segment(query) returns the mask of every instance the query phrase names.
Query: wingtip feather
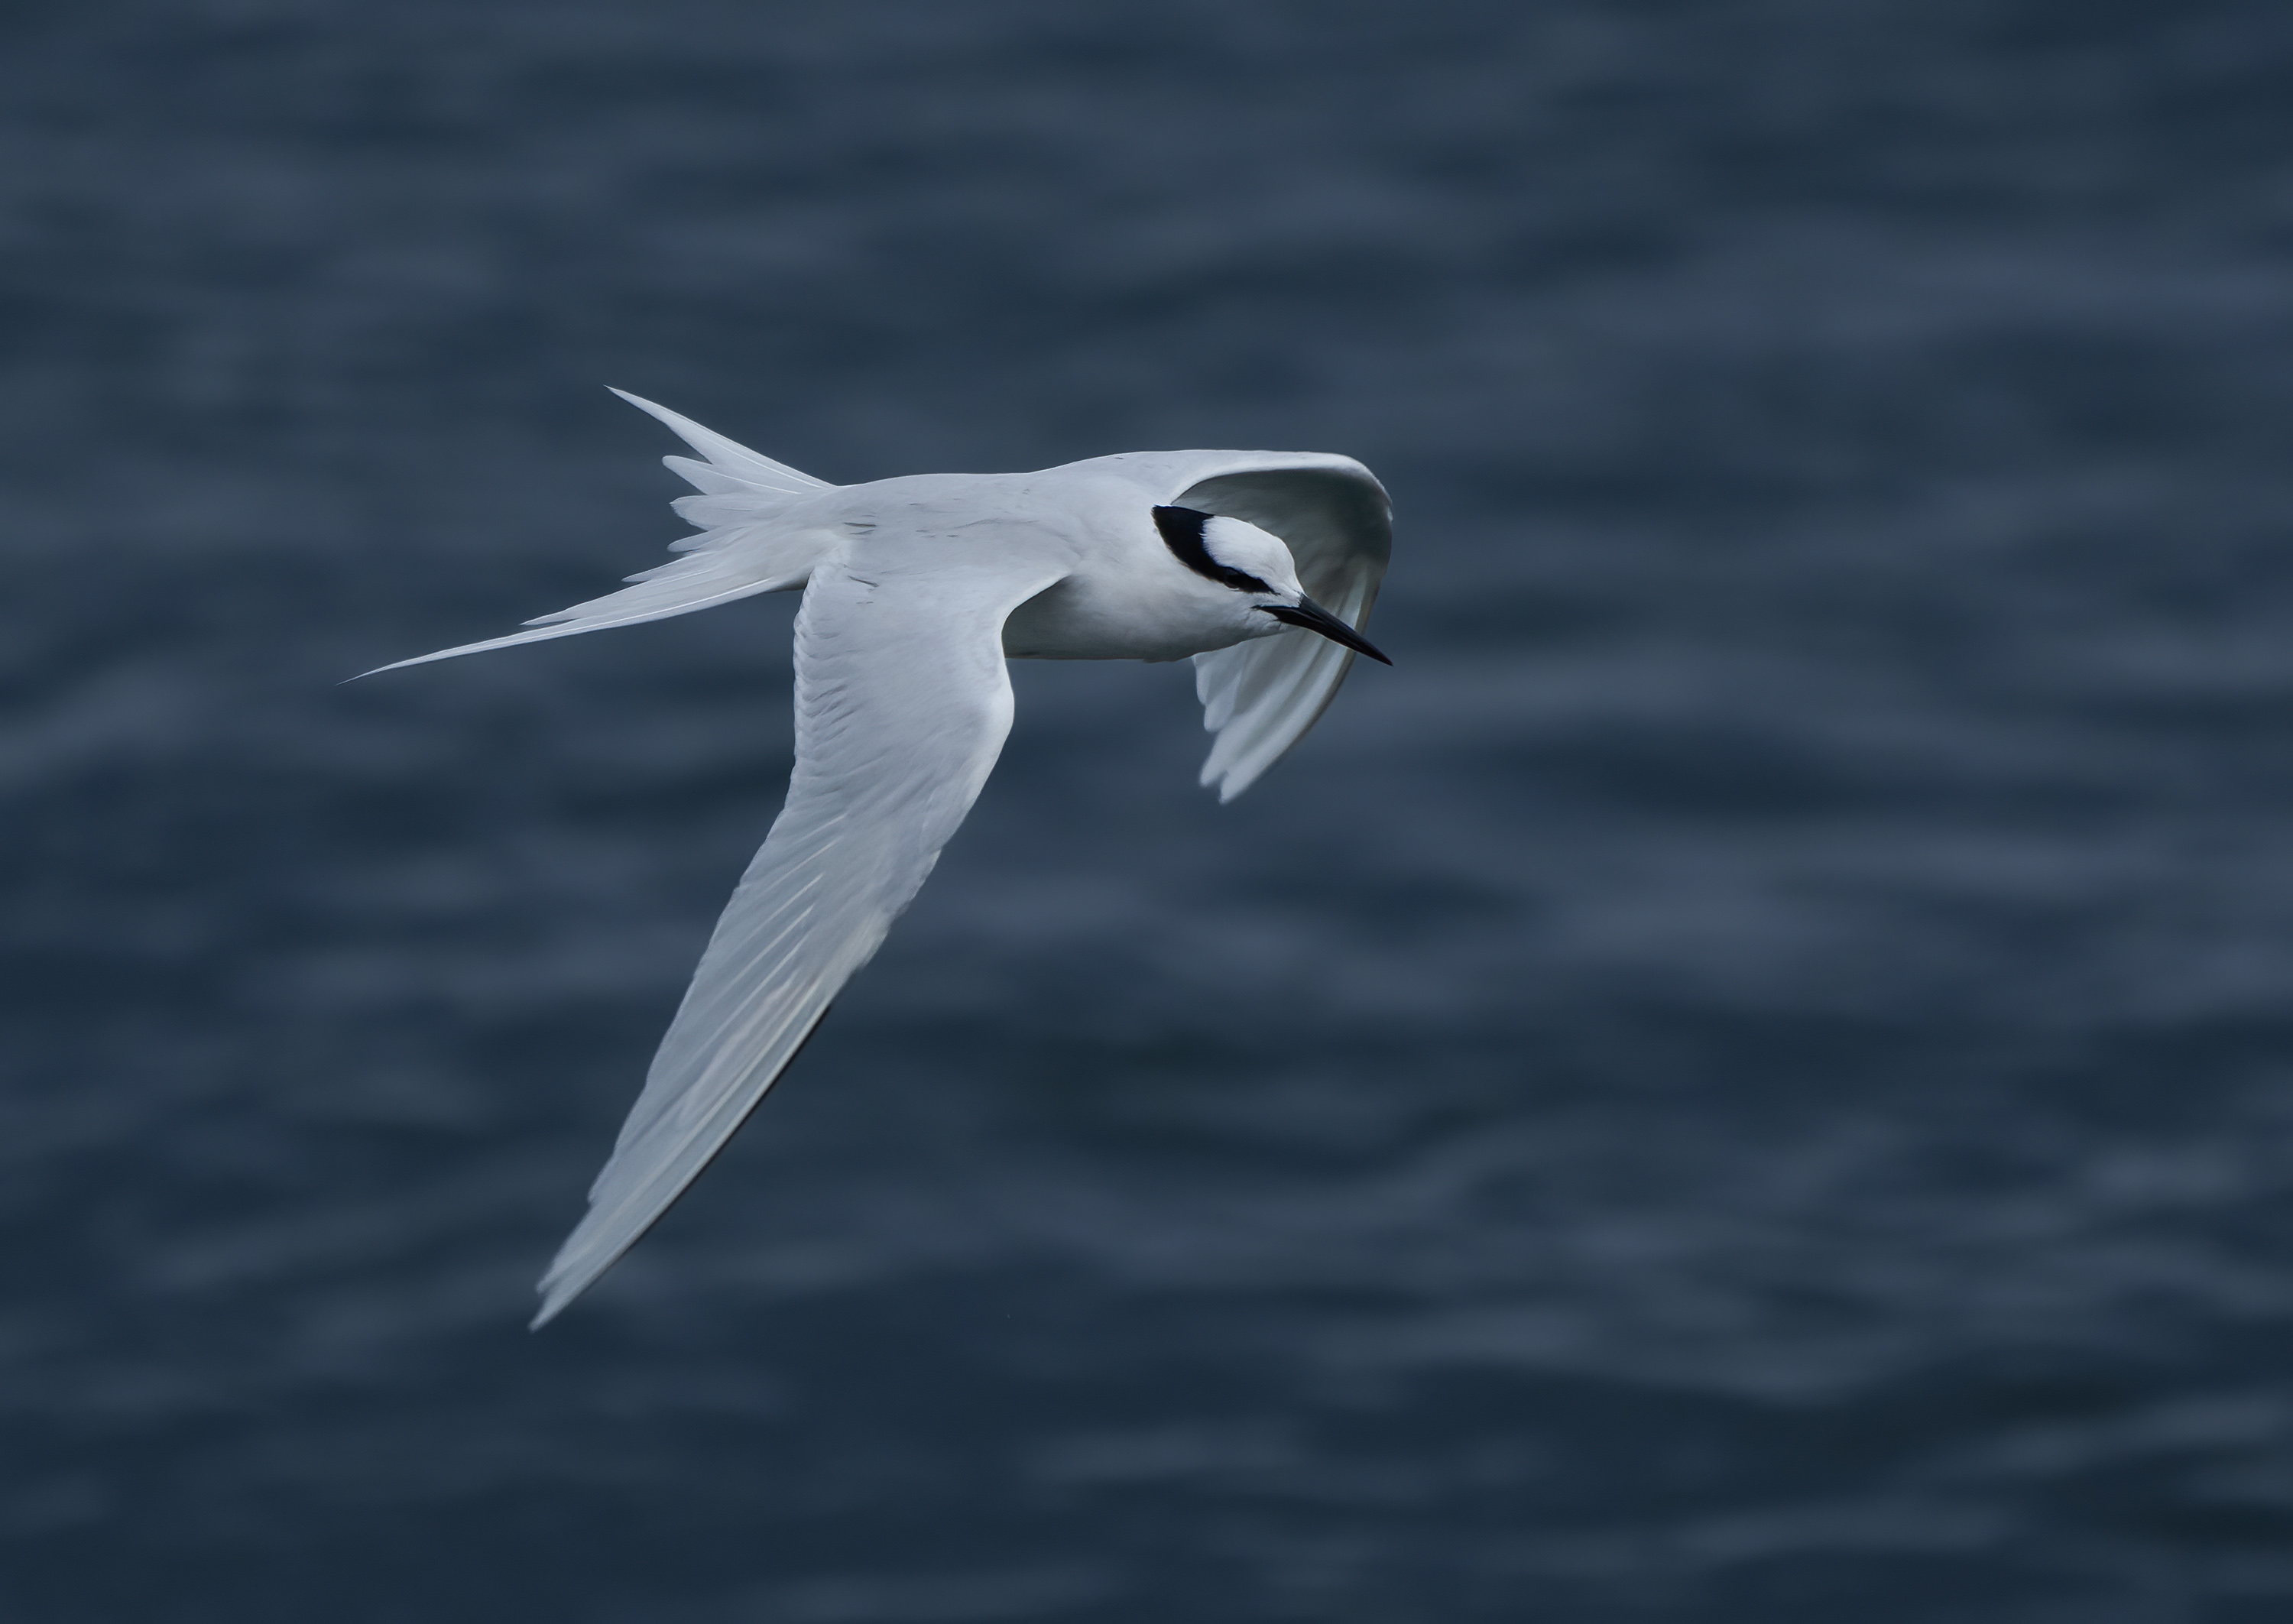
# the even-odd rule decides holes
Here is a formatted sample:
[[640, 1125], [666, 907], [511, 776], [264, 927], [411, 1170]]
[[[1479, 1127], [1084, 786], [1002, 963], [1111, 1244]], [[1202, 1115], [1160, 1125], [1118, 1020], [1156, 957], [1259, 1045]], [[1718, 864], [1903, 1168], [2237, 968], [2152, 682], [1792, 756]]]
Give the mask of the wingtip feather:
[[[645, 1232], [642, 1229], [600, 1258], [595, 1255], [594, 1244], [576, 1245], [589, 1240], [587, 1219], [563, 1246], [535, 1288], [543, 1300], [528, 1329], [539, 1330], [584, 1294], [613, 1265]], [[576, 1256], [580, 1251], [591, 1254], [586, 1256]]]

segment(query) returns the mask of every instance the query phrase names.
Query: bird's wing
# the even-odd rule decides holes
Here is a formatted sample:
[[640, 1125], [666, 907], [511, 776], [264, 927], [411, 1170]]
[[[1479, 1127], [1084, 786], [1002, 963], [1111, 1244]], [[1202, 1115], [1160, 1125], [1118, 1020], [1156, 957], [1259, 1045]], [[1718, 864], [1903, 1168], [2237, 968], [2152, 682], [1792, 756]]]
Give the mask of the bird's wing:
[[756, 594], [802, 587], [814, 562], [839, 538], [811, 498], [839, 489], [762, 456], [652, 401], [614, 389], [614, 393], [659, 419], [707, 460], [668, 456], [662, 461], [701, 492], [671, 504], [680, 514], [703, 532], [671, 545], [684, 557], [627, 578], [629, 584], [618, 591], [526, 622], [530, 629], [386, 665], [365, 675], [474, 653], [676, 616]]
[[[1298, 458], [1290, 465], [1237, 470], [1200, 480], [1174, 498], [1178, 505], [1247, 521], [1284, 540], [1309, 596], [1358, 630], [1365, 625], [1390, 553], [1390, 509], [1383, 489], [1364, 466], [1347, 458]], [[1201, 772], [1202, 784], [1218, 788], [1221, 803], [1234, 799], [1302, 738], [1329, 705], [1355, 657], [1350, 650], [1309, 630], [1293, 629], [1194, 658], [1206, 728], [1217, 736]]]
[[846, 981], [874, 954], [895, 917], [908, 906], [984, 784], [1007, 735], [1013, 709], [1001, 635], [1009, 611], [1067, 573], [1070, 564], [1053, 549], [993, 548], [944, 536], [882, 538], [880, 531], [821, 562], [807, 588], [795, 631], [796, 761], [786, 804], [723, 915], [613, 1151], [590, 1192], [590, 1208], [543, 1277], [538, 1327], [556, 1314], [636, 1241], [718, 1151], [795, 1054]]

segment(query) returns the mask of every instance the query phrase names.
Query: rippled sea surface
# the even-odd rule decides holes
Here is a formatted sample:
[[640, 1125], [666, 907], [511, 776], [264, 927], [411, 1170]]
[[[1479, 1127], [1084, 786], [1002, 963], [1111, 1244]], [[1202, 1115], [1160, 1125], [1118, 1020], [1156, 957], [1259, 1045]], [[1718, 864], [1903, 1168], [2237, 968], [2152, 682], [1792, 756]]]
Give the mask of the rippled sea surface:
[[[0, 784], [8, 867], [0, 940], [0, 1617], [13, 1624], [553, 1620], [667, 1624], [1684, 1620], [1748, 1624], [2208, 1624], [2293, 1617], [2293, 16], [2280, 4], [1866, 3], [655, 4], [94, 0], [1, 23]], [[1026, 666], [1003, 765], [914, 909], [731, 1153], [589, 1299], [530, 1337], [531, 1283], [574, 1217], [720, 904], [774, 812], [788, 769], [788, 598], [339, 687], [343, 676], [589, 597], [677, 537], [664, 434], [602, 386], [632, 388], [835, 481], [1195, 445], [1341, 449], [1386, 477], [1399, 536], [1368, 667], [1296, 755], [1226, 810], [1192, 781], [1204, 743], [1183, 667]]]

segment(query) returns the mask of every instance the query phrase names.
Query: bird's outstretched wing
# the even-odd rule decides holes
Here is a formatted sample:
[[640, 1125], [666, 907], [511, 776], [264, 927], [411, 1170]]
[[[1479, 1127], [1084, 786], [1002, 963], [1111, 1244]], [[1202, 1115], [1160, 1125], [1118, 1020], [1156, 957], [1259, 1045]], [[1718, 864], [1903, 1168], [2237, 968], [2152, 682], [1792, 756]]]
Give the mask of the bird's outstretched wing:
[[385, 666], [365, 675], [482, 651], [672, 617], [759, 594], [800, 588], [814, 562], [839, 537], [820, 523], [807, 521], [806, 501], [839, 488], [770, 459], [647, 400], [615, 389], [612, 392], [660, 420], [707, 460], [669, 455], [662, 460], [701, 493], [672, 503], [680, 514], [703, 532], [671, 545], [682, 557], [630, 577], [623, 589], [526, 622], [531, 629], [455, 647]]
[[590, 1192], [590, 1208], [543, 1277], [538, 1326], [555, 1315], [634, 1243], [720, 1150], [800, 1047], [848, 977], [870, 958], [920, 887], [983, 786], [1008, 733], [1013, 708], [1001, 634], [1009, 611], [1067, 573], [1069, 563], [1052, 548], [1031, 553], [1022, 542], [989, 550], [945, 538], [883, 537], [880, 532], [822, 561], [813, 574], [795, 631], [796, 763], [786, 804], [723, 915], [612, 1154]]
[[[1281, 537], [1288, 545], [1308, 595], [1357, 630], [1365, 625], [1390, 553], [1390, 509], [1384, 491], [1366, 469], [1347, 458], [1295, 459], [1292, 465], [1239, 470], [1202, 480], [1174, 498], [1179, 505], [1244, 520]], [[1311, 631], [1292, 630], [1194, 658], [1206, 728], [1218, 736], [1201, 772], [1201, 783], [1218, 788], [1221, 803], [1234, 799], [1302, 738], [1329, 705], [1355, 657], [1349, 650]]]

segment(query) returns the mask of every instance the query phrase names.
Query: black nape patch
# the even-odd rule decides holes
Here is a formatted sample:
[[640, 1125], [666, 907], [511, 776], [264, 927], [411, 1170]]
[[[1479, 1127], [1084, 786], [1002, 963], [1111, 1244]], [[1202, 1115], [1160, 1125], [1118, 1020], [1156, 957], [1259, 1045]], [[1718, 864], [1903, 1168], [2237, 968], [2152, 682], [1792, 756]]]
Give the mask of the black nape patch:
[[1203, 540], [1203, 529], [1212, 514], [1177, 506], [1157, 506], [1153, 509], [1154, 521], [1171, 552], [1191, 570], [1212, 581], [1239, 591], [1266, 593], [1275, 590], [1267, 583], [1251, 574], [1219, 564], [1208, 552]]

